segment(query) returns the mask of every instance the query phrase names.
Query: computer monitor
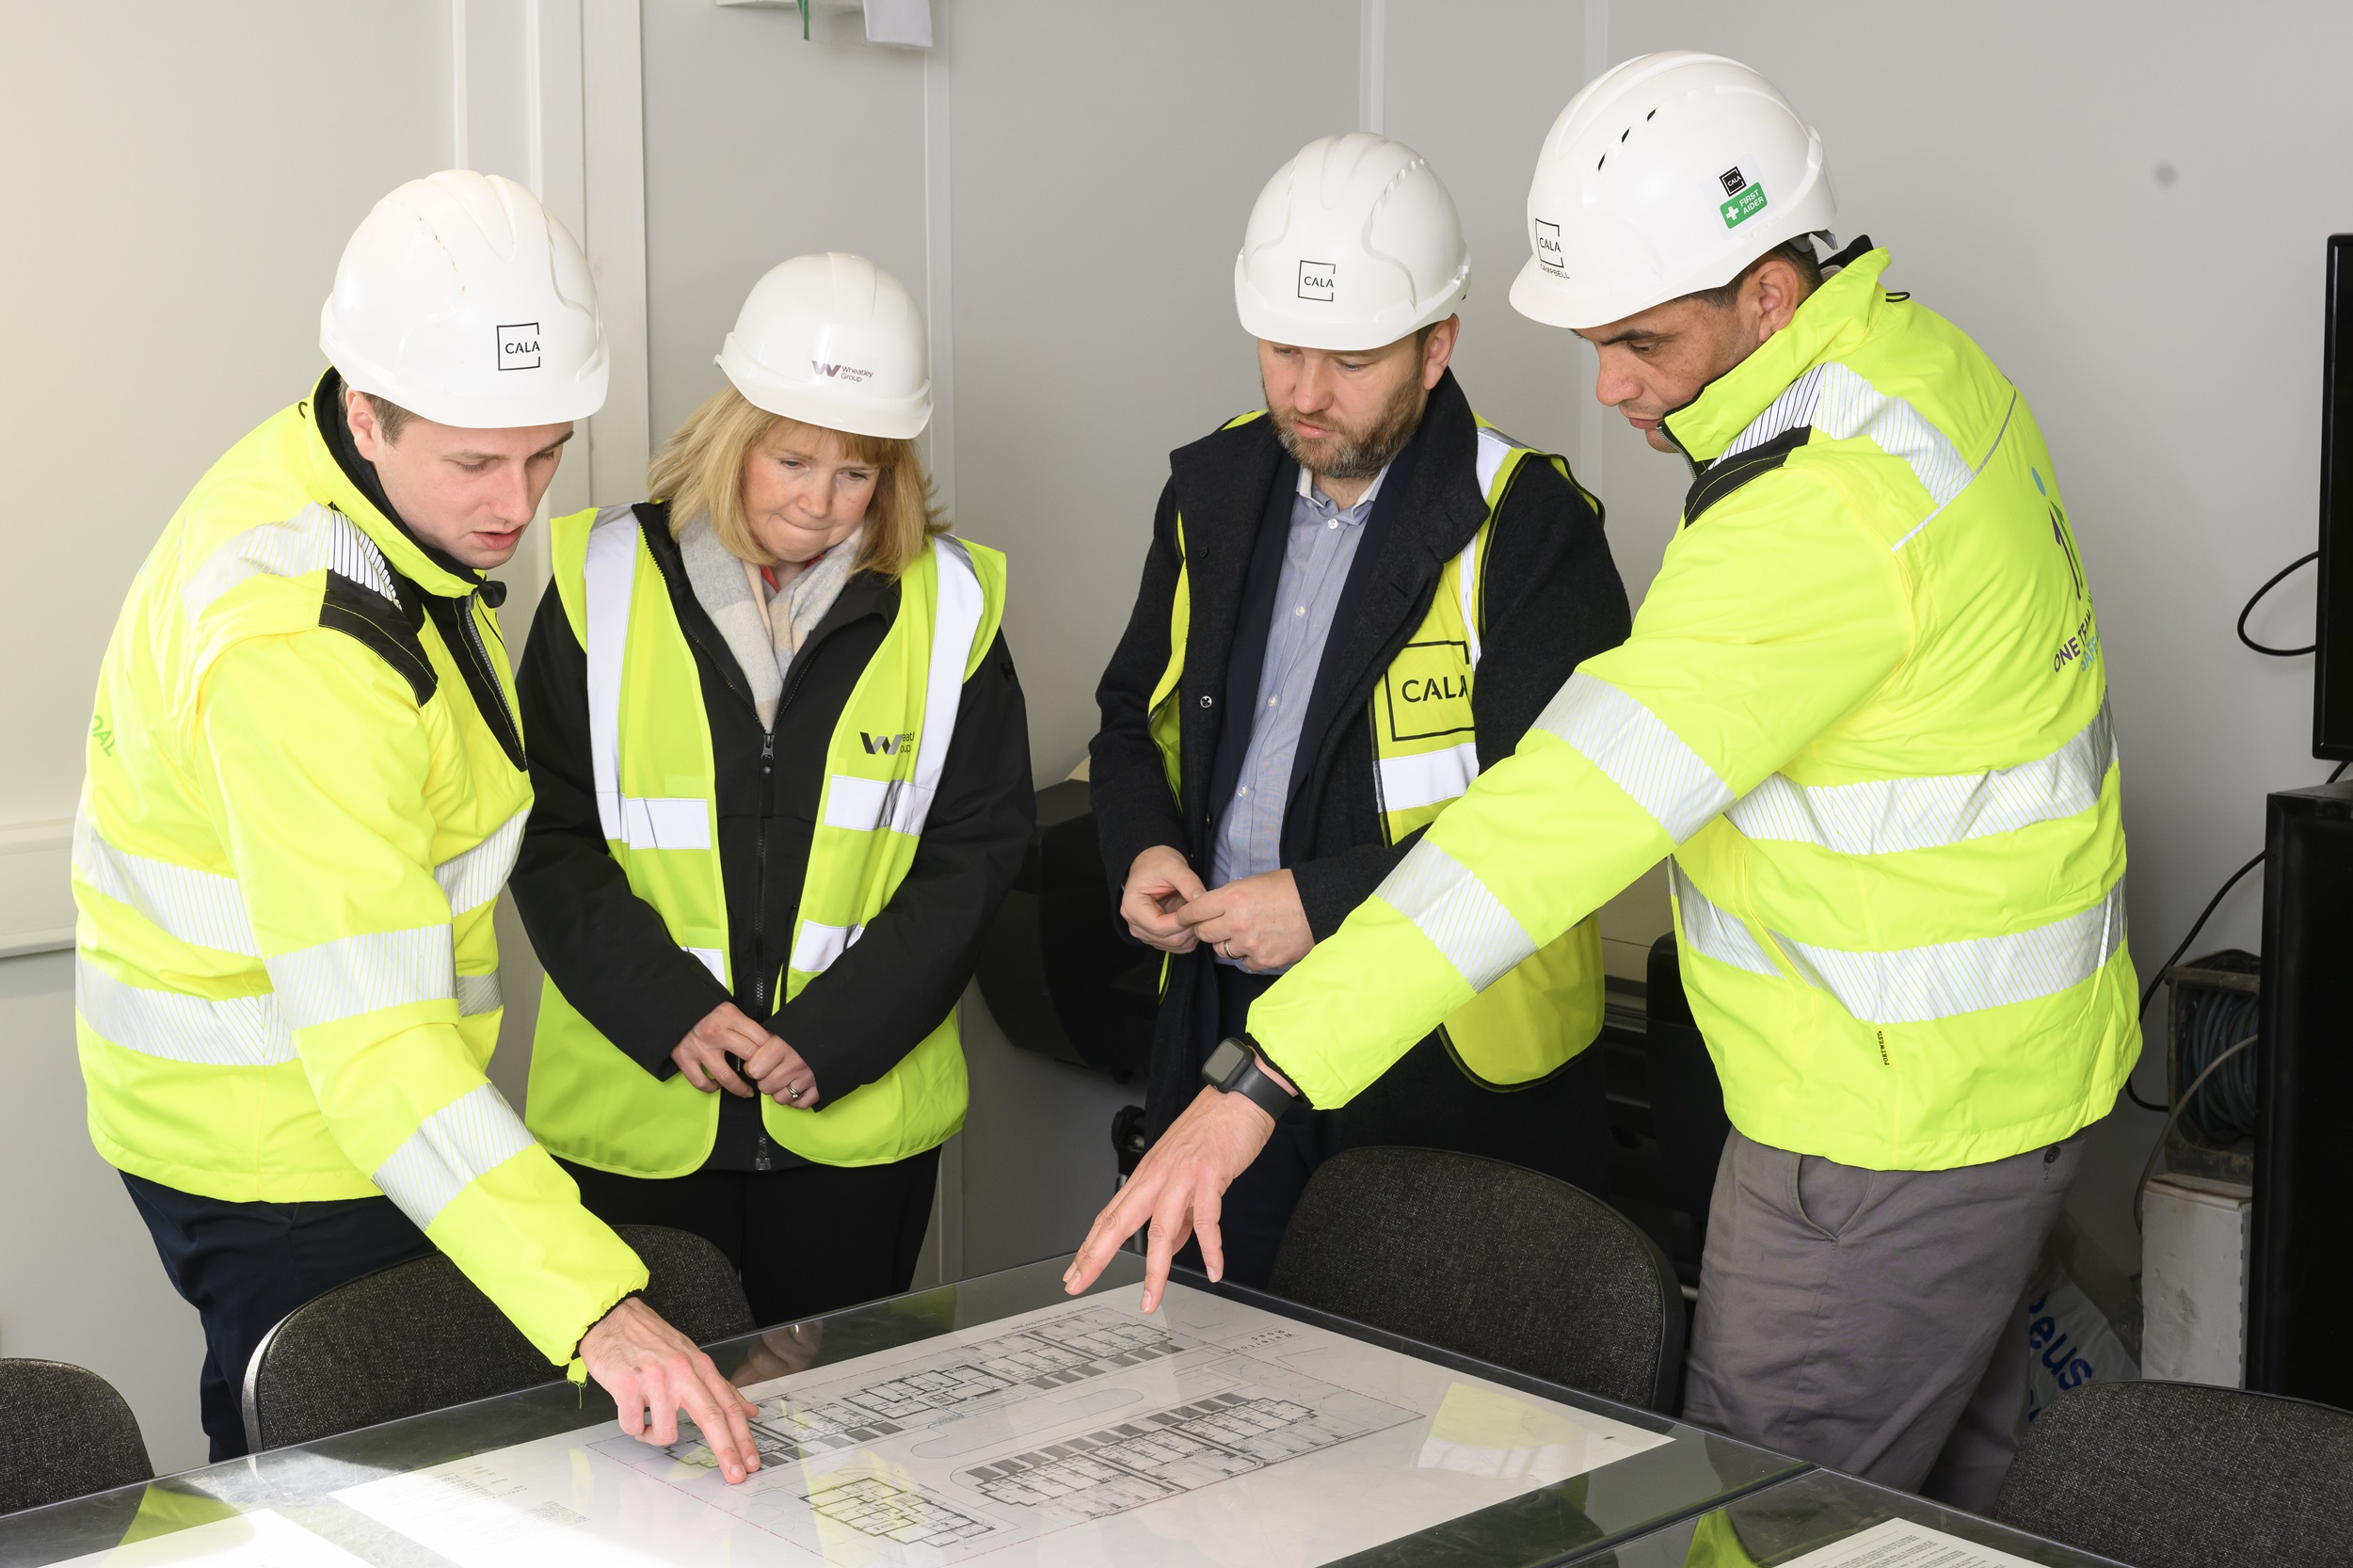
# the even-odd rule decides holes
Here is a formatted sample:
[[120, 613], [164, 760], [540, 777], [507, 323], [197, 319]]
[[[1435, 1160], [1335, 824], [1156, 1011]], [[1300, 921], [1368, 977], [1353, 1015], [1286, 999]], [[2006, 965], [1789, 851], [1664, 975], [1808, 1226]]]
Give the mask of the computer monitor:
[[2333, 760], [2353, 759], [2353, 234], [2340, 233], [2328, 239], [2324, 344], [2318, 576], [2315, 643], [2313, 753]]

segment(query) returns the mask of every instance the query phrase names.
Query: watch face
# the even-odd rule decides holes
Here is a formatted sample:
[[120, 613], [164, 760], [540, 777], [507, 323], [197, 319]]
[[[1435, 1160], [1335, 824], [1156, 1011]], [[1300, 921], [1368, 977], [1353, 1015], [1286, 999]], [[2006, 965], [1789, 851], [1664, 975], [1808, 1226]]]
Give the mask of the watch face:
[[1225, 1039], [1219, 1044], [1204, 1065], [1203, 1074], [1205, 1080], [1223, 1088], [1250, 1059], [1249, 1050], [1237, 1040]]

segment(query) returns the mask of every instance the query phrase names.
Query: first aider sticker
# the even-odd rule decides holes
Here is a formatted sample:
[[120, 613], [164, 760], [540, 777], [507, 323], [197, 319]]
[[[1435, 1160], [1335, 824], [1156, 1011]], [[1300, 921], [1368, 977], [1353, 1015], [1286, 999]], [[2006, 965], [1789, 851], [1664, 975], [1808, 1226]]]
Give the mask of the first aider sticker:
[[1736, 166], [1718, 177], [1728, 198], [1720, 204], [1720, 212], [1727, 229], [1736, 228], [1768, 206], [1768, 200], [1760, 184], [1749, 183]]

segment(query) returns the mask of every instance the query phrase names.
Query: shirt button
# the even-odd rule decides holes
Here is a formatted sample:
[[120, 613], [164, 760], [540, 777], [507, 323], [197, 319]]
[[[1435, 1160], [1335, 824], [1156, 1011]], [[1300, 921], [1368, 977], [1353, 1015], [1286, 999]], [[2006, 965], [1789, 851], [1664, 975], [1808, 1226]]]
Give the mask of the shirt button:
[[1338, 519], [1333, 519], [1327, 521], [1327, 528], [1336, 530], [1339, 525]]
[[1306, 608], [1303, 605], [1294, 607], [1294, 616], [1304, 616], [1306, 613]]
[[1245, 785], [1238, 788], [1238, 796], [1245, 798], [1249, 796], [1251, 792], [1250, 787]]
[[1276, 707], [1279, 699], [1273, 696], [1270, 696], [1267, 705], [1271, 708]]

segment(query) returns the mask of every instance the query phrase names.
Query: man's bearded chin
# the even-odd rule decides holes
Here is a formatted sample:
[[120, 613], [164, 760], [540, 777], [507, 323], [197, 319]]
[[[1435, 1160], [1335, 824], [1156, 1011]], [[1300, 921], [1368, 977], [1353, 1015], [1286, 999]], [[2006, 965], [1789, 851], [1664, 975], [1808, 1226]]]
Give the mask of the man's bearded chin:
[[1310, 472], [1343, 480], [1369, 480], [1378, 475], [1412, 438], [1422, 413], [1427, 394], [1417, 380], [1408, 380], [1380, 411], [1368, 429], [1361, 431], [1340, 430], [1332, 436], [1305, 441], [1295, 434], [1297, 416], [1293, 408], [1273, 408], [1277, 436], [1286, 452]]

